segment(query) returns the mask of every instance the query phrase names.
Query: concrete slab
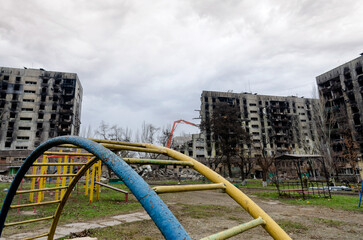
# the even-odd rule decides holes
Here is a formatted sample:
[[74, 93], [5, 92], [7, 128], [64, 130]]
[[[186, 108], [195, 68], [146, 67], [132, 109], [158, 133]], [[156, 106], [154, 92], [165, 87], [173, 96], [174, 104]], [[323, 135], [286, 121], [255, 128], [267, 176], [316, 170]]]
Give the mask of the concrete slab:
[[114, 226], [117, 225], [122, 224], [122, 222], [115, 220], [111, 221], [99, 222], [100, 225], [110, 226]]
[[141, 221], [142, 219], [135, 216], [125, 215], [120, 215], [116, 216], [111, 217], [113, 218], [123, 222], [130, 222]]

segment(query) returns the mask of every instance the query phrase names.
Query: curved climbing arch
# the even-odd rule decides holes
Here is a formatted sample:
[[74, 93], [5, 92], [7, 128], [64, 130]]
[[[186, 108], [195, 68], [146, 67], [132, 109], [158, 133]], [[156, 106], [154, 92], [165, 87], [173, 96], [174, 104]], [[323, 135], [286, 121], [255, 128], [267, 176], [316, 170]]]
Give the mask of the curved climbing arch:
[[[235, 235], [253, 227], [260, 225], [275, 239], [291, 239], [277, 223], [247, 196], [228, 181], [218, 174], [199, 162], [185, 155], [170, 149], [150, 144], [134, 143], [89, 139], [71, 136], [53, 138], [42, 144], [29, 155], [19, 170], [13, 181], [3, 204], [0, 215], [0, 237], [4, 227], [23, 223], [22, 222], [5, 224], [6, 217], [18, 188], [26, 173], [36, 160], [40, 156], [49, 149], [56, 146], [67, 144], [71, 147], [79, 147], [84, 149], [95, 156], [83, 166], [73, 178], [61, 200], [52, 202], [59, 205], [54, 215], [46, 218], [24, 221], [24, 222], [34, 222], [48, 219], [52, 219], [52, 223], [48, 232], [30, 239], [47, 236], [49, 239], [53, 239], [58, 222], [65, 204], [73, 188], [86, 171], [99, 159], [115, 172], [116, 175], [123, 180], [125, 184], [135, 196], [150, 216], [166, 239], [170, 240], [181, 239], [191, 239], [182, 226], [165, 204], [158, 196], [157, 193], [184, 191], [190, 191], [214, 189], [225, 189], [225, 192], [246, 210], [254, 219], [250, 222], [204, 238], [205, 239], [225, 239]], [[203, 175], [215, 184], [195, 185], [164, 186], [152, 188], [126, 163], [139, 164], [156, 164], [189, 166]], [[166, 155], [173, 158], [178, 161], [149, 160], [135, 159], [123, 159], [112, 152], [121, 150], [155, 153]]]

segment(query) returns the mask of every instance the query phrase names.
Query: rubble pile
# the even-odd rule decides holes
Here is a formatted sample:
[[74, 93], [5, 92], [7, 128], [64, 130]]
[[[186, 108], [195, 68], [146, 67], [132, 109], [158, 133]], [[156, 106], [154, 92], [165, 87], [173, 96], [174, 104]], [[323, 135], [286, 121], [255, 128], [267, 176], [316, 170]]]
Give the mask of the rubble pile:
[[15, 176], [12, 176], [0, 175], [0, 182], [4, 182], [9, 183], [13, 181], [14, 177]]

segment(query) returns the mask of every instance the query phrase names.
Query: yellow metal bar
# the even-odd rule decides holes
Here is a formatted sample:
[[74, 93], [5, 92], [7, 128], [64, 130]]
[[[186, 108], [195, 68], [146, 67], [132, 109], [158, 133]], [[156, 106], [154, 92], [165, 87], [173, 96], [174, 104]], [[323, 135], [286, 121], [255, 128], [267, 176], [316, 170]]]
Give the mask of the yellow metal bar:
[[287, 239], [291, 239], [289, 235], [265, 212], [245, 194], [228, 181], [218, 174], [199, 162], [183, 154], [173, 150], [164, 148], [165, 147], [160, 147], [150, 144], [146, 144], [151, 148], [159, 149], [161, 148], [167, 151], [167, 155], [175, 159], [182, 161], [190, 161], [194, 163], [194, 169], [202, 174], [211, 181], [215, 183], [223, 182], [226, 186], [226, 193], [245, 209], [250, 215], [254, 218], [262, 217], [266, 223], [264, 226], [265, 230], [275, 239], [282, 240]]
[[[71, 164], [70, 167], [70, 173], [73, 174], [73, 164], [72, 166], [73, 162], [73, 160], [71, 157], [70, 164]], [[69, 182], [71, 182], [72, 178], [71, 176], [69, 179]]]
[[[100, 182], [101, 176], [101, 162], [99, 159], [97, 166], [97, 182]], [[96, 187], [96, 200], [99, 201], [100, 191], [101, 188], [100, 185], [97, 184]]]
[[142, 143], [138, 143], [122, 142], [109, 140], [93, 139], [89, 139], [95, 142], [102, 143], [112, 144], [128, 146], [140, 147], [144, 147], [145, 149], [146, 145], [147, 144]]
[[[58, 200], [60, 199], [59, 194], [60, 196], [60, 192], [61, 191], [57, 190], [55, 192], [55, 199], [53, 200]], [[60, 187], [61, 180], [60, 177], [56, 177], [56, 187]], [[57, 168], [57, 173], [61, 173], [61, 165], [58, 165]], [[61, 164], [62, 162], [62, 157], [59, 157], [58, 160], [58, 164]], [[63, 150], [61, 149], [60, 148], [59, 153], [62, 153]]]
[[88, 196], [89, 186], [89, 181], [90, 169], [87, 169], [86, 176], [85, 192], [85, 196]]
[[[45, 178], [45, 176], [47, 172], [47, 167], [42, 165], [40, 175], [35, 174], [34, 176], [39, 177], [41, 177], [39, 181], [40, 181], [39, 188], [41, 189], [45, 187], [46, 176]], [[38, 202], [42, 202], [40, 201], [44, 200], [44, 194], [43, 192], [39, 192], [38, 195]], [[45, 163], [47, 163], [47, 155], [43, 154], [42, 162]], [[25, 176], [27, 176], [26, 174]]]
[[[63, 177], [63, 176], [67, 177], [71, 177], [77, 175], [75, 174], [47, 174], [49, 175], [41, 174], [35, 174], [33, 175], [26, 175], [23, 177], [30, 178], [35, 178], [40, 177], [44, 178], [51, 177]], [[42, 187], [44, 187], [44, 184], [42, 184]]]
[[176, 192], [193, 191], [210, 190], [221, 189], [225, 189], [226, 187], [224, 183], [219, 183], [215, 184], [201, 184], [189, 185], [185, 185], [165, 186], [158, 186], [153, 188], [156, 193], [171, 193]]
[[72, 152], [71, 152], [44, 152], [44, 154], [51, 155], [60, 155], [75, 156], [93, 156], [93, 154], [89, 153]]
[[87, 163], [76, 162], [72, 162], [74, 163], [38, 163], [32, 165], [34, 166], [73, 166], [84, 165]]
[[[63, 175], [62, 177], [62, 187], [64, 187], [66, 184], [66, 176], [63, 176], [66, 175], [68, 170], [68, 166], [65, 165], [63, 168], [63, 171], [61, 175]], [[61, 191], [61, 195], [60, 197], [62, 200], [65, 191], [66, 190], [62, 189]], [[64, 158], [64, 163], [68, 163], [68, 157], [67, 154]]]
[[[31, 189], [35, 189], [35, 184], [36, 180], [34, 177], [31, 181]], [[30, 193], [29, 197], [29, 201], [32, 202], [34, 201], [34, 193]], [[33, 167], [32, 170], [32, 174], [36, 174], [37, 168], [38, 167]]]
[[12, 209], [16, 208], [29, 207], [33, 206], [46, 205], [58, 203], [61, 201], [59, 200], [55, 201], [41, 202], [28, 204], [12, 205], [9, 207]]
[[23, 224], [29, 223], [42, 221], [52, 219], [55, 217], [53, 216], [48, 216], [50, 217], [45, 217], [36, 219], [32, 219], [23, 221], [8, 223], [5, 224], [5, 227], [7, 227]]
[[59, 221], [60, 216], [67, 200], [72, 190], [76, 184], [79, 180], [86, 172], [97, 160], [97, 158], [96, 157], [92, 157], [87, 163], [87, 165], [83, 166], [78, 172], [77, 174], [69, 185], [69, 186], [64, 194], [60, 204], [59, 204], [54, 217], [52, 224], [50, 228], [48, 239], [51, 240], [53, 239], [57, 225]]
[[28, 238], [22, 239], [25, 240], [31, 240], [39, 238], [44, 237], [49, 235], [49, 233], [44, 233], [46, 234], [43, 234], [36, 236]]
[[32, 193], [36, 192], [47, 191], [56, 190], [68, 188], [66, 186], [64, 187], [55, 187], [49, 188], [37, 189], [25, 190], [17, 191], [16, 194]]
[[95, 163], [92, 167], [91, 179], [90, 194], [90, 198], [89, 202], [92, 203], [93, 201], [93, 193], [94, 189], [95, 175], [96, 164]]
[[103, 146], [109, 149], [114, 150], [125, 150], [141, 152], [155, 153], [164, 154], [166, 153], [166, 150], [162, 149], [157, 149], [145, 148], [139, 147], [127, 146], [112, 144], [105, 143], [101, 143]]
[[193, 166], [194, 164], [192, 162], [188, 161], [167, 160], [153, 159], [146, 159], [128, 158], [124, 158], [123, 160], [128, 163], [131, 164], [146, 164], [165, 165], [174, 165], [189, 166]]
[[247, 223], [242, 224], [226, 230], [201, 239], [199, 240], [224, 240], [230, 238], [239, 234], [247, 230], [251, 229], [260, 225], [265, 224], [265, 221], [260, 217], [258, 218], [253, 220]]

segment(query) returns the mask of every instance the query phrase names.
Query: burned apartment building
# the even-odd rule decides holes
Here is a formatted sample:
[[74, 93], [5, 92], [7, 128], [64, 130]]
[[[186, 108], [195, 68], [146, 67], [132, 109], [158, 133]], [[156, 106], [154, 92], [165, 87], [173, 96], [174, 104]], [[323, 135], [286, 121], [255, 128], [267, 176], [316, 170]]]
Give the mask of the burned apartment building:
[[[212, 117], [214, 108], [218, 103], [225, 102], [239, 107], [240, 113], [240, 117], [242, 126], [251, 138], [251, 144], [244, 144], [244, 149], [251, 151], [249, 156], [254, 157], [261, 156], [262, 151], [277, 155], [287, 153], [304, 154], [313, 152], [313, 143], [317, 135], [316, 127], [313, 121], [314, 116], [313, 105], [318, 103], [318, 99], [299, 98], [294, 96], [286, 97], [260, 95], [248, 93], [219, 92], [209, 91], [203, 91], [201, 97], [201, 120], [204, 121]], [[214, 158], [216, 155], [216, 144], [210, 127], [207, 127], [203, 133], [205, 137], [205, 153], [206, 157]]]
[[25, 158], [30, 150], [32, 150], [40, 144], [50, 138], [65, 135], [78, 135], [80, 130], [81, 105], [82, 101], [82, 87], [77, 74], [60, 72], [46, 71], [42, 69], [23, 69], [0, 67], [0, 155], [2, 163]]
[[355, 59], [316, 77], [320, 97], [328, 119], [326, 126], [331, 132], [331, 142], [333, 151], [336, 156], [342, 156], [342, 152], [347, 148], [347, 139], [351, 139], [355, 143], [353, 147], [357, 154], [356, 156], [358, 160], [362, 158], [363, 148], [363, 66], [363, 55]]

